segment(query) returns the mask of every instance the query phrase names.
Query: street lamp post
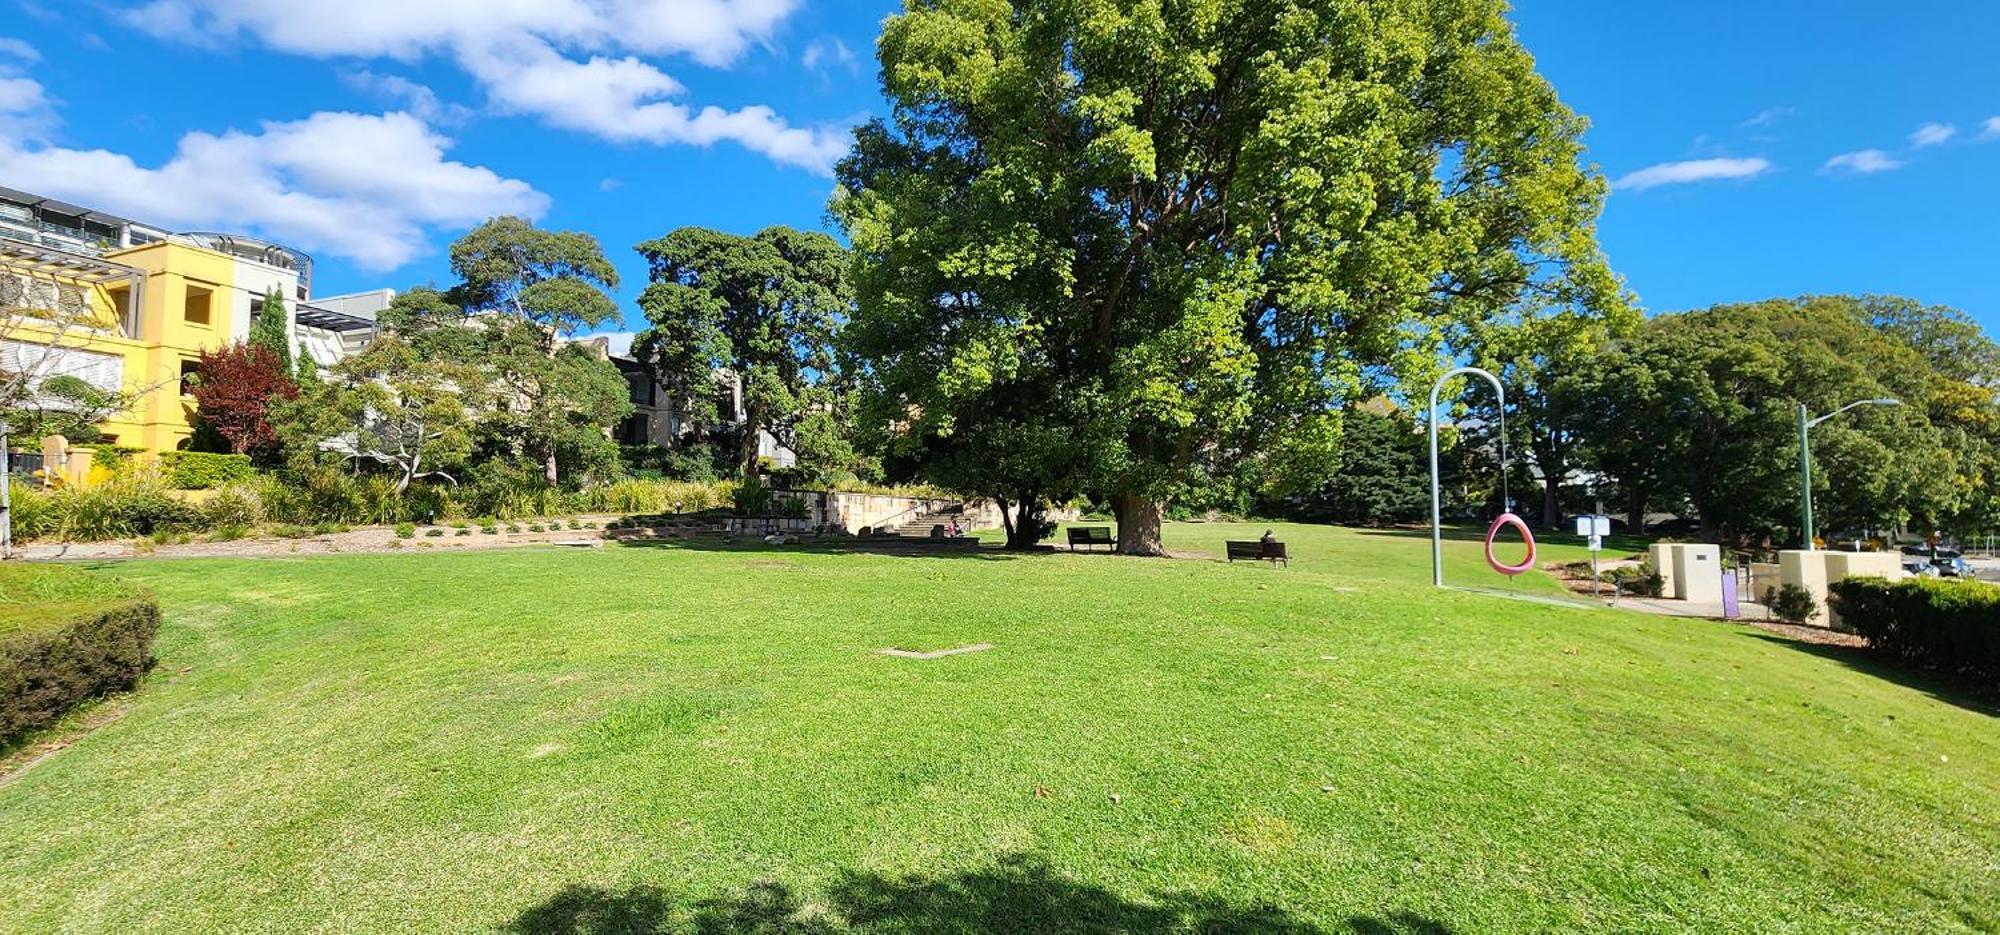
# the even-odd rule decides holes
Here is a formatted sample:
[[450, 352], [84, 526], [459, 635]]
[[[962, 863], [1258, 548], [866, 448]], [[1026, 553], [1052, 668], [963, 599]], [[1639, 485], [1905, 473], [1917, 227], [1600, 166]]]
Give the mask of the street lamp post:
[[1798, 407], [1798, 425], [1802, 504], [1802, 528], [1803, 548], [1808, 551], [1815, 550], [1814, 523], [1809, 435], [1810, 429], [1832, 418], [1855, 408], [1868, 405], [1894, 406], [1901, 405], [1900, 400], [1883, 398], [1856, 401], [1817, 418], [1810, 417], [1807, 407], [1801, 402]]

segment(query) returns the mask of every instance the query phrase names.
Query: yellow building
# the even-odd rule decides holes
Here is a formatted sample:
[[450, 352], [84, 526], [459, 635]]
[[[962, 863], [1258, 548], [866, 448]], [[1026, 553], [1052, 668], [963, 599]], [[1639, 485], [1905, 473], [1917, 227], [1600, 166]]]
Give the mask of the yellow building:
[[40, 379], [66, 373], [105, 389], [119, 388], [137, 395], [135, 406], [103, 422], [104, 443], [162, 452], [185, 447], [194, 430], [195, 402], [187, 391], [201, 353], [245, 339], [270, 290], [284, 295], [296, 351], [324, 366], [359, 348], [374, 332], [373, 314], [394, 295], [386, 290], [308, 303], [311, 262], [303, 253], [252, 238], [205, 233], [179, 234], [0, 188], [0, 316], [0, 373], [28, 370]]

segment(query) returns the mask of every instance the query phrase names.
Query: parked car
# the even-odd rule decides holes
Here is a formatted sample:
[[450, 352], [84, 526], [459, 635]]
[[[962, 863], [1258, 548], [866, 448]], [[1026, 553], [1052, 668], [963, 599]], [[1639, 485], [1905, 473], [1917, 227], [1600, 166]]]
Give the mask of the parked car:
[[1909, 575], [1919, 577], [1941, 577], [1941, 570], [1926, 558], [1904, 555], [1901, 563], [1904, 572]]
[[1701, 530], [1700, 520], [1689, 518], [1676, 518], [1653, 524], [1647, 528], [1646, 532], [1651, 535], [1661, 537], [1686, 537], [1698, 535]]
[[1957, 553], [1947, 556], [1941, 554], [1938, 558], [1934, 559], [1931, 563], [1943, 577], [1960, 578], [1976, 578], [1976, 572], [1972, 565]]
[[[1958, 578], [1976, 578], [1975, 569], [1963, 557], [1958, 549], [1940, 546], [1934, 548], [1923, 545], [1908, 545], [1901, 548], [1905, 570], [1913, 574]], [[1929, 570], [1921, 572], [1911, 570], [1913, 565], [1920, 565]]]

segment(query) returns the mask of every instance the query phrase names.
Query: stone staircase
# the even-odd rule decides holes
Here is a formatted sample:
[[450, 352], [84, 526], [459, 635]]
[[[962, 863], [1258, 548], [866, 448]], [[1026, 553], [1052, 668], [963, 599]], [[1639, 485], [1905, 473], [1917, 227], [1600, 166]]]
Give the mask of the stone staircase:
[[604, 537], [616, 541], [669, 539], [724, 538], [728, 535], [725, 525], [719, 519], [695, 516], [657, 515], [628, 516], [607, 526]]
[[969, 534], [972, 530], [966, 518], [962, 515], [963, 503], [919, 514], [892, 528], [897, 535], [915, 538], [929, 538], [936, 527], [947, 527], [955, 517], [959, 522], [961, 535]]

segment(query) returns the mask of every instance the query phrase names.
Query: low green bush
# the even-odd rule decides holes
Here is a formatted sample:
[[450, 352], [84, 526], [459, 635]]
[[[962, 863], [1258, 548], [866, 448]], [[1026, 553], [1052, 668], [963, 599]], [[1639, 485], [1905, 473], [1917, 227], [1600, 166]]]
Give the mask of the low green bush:
[[425, 531], [425, 536], [431, 538], [443, 537], [446, 531], [442, 528], [433, 527]]
[[414, 537], [416, 532], [414, 523], [402, 522], [395, 525], [394, 530], [396, 536], [401, 539], [409, 539]]
[[215, 489], [231, 483], [249, 480], [255, 473], [250, 458], [245, 455], [187, 451], [170, 451], [159, 454], [161, 474], [168, 484], [176, 489], [187, 490], [204, 490]]
[[1601, 578], [1607, 583], [1611, 584], [1618, 593], [1657, 598], [1662, 596], [1665, 581], [1652, 566], [1649, 558], [1637, 565], [1622, 566], [1602, 573]]
[[151, 646], [161, 620], [157, 604], [149, 594], [68, 566], [11, 564], [0, 566], [0, 746], [56, 721], [73, 706], [92, 697], [133, 687], [152, 664]]
[[228, 526], [253, 526], [265, 520], [260, 502], [256, 497], [253, 489], [244, 485], [237, 485], [218, 491], [216, 495], [198, 507], [201, 520], [208, 528], [218, 528]]
[[1790, 624], [1803, 625], [1809, 623], [1821, 614], [1818, 605], [1811, 593], [1800, 585], [1789, 583], [1774, 588], [1767, 588], [1762, 602], [1780, 620]]
[[1871, 647], [1915, 665], [1975, 681], [1990, 690], [2000, 690], [2000, 587], [1977, 581], [1913, 578], [1892, 583], [1880, 578], [1857, 577], [1836, 582], [1830, 587], [1841, 624], [1865, 638]]
[[739, 516], [767, 516], [772, 507], [773, 495], [771, 491], [755, 478], [750, 478], [735, 487], [731, 494], [732, 507]]
[[9, 485], [13, 536], [17, 541], [26, 542], [52, 535], [59, 529], [62, 517], [52, 497], [37, 486], [10, 480]]

